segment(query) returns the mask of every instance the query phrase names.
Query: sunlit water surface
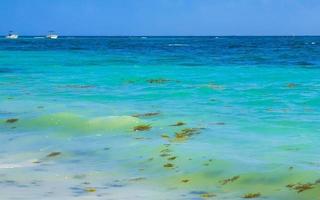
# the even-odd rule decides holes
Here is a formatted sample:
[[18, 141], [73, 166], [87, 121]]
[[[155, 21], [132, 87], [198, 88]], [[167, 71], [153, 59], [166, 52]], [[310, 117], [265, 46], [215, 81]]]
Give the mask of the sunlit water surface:
[[320, 37], [88, 37], [76, 38], [66, 37], [55, 40], [26, 38], [17, 40], [0, 39], [0, 199], [162, 199], [235, 199], [254, 198], [277, 200], [319, 200], [320, 188], [320, 116]]

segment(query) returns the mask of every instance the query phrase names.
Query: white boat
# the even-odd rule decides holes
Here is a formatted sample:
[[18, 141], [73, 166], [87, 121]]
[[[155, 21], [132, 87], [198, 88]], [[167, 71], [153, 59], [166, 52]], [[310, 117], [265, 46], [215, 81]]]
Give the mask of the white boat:
[[49, 39], [57, 39], [58, 37], [59, 36], [52, 31], [50, 31], [48, 35], [46, 37]]
[[14, 34], [11, 30], [8, 35], [5, 37], [8, 39], [18, 39], [19, 36], [16, 34]]

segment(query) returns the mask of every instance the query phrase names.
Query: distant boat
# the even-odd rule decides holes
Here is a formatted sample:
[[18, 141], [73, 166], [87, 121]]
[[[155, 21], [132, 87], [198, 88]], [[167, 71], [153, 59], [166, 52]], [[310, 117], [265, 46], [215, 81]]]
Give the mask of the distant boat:
[[16, 34], [14, 34], [11, 30], [6, 37], [8, 39], [18, 39], [19, 36]]
[[49, 39], [57, 39], [58, 37], [59, 36], [52, 31], [50, 31], [48, 35], [46, 37]]

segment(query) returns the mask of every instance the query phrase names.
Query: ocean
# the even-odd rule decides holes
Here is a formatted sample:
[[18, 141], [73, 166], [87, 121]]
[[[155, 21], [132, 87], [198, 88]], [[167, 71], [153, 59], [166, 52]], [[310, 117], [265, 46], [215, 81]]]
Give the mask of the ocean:
[[26, 200], [41, 199], [146, 199], [150, 200], [207, 199], [233, 200], [242, 199], [297, 200], [315, 200], [319, 198], [320, 190], [320, 37], [220, 37], [64, 37], [54, 40], [27, 37], [14, 40], [0, 39], [0, 200], [22, 199]]

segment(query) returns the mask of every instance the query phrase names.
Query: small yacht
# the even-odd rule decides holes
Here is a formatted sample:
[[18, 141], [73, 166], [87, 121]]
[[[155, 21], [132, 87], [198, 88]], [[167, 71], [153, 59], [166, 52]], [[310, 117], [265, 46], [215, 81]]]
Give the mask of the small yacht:
[[52, 31], [50, 31], [46, 37], [49, 39], [57, 39], [58, 37], [59, 36]]
[[18, 35], [13, 33], [11, 30], [6, 37], [8, 39], [18, 39]]

